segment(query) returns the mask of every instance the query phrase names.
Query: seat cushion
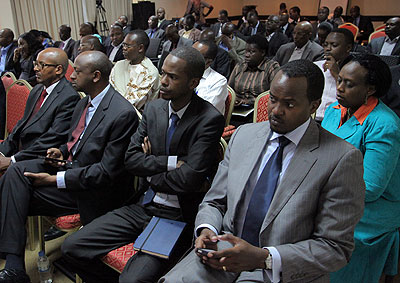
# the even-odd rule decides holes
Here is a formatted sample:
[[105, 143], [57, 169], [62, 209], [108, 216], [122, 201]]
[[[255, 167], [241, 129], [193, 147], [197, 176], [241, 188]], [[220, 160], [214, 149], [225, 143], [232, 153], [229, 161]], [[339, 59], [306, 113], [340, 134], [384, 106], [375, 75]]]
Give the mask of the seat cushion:
[[102, 259], [103, 262], [118, 272], [122, 273], [123, 270], [129, 259], [138, 251], [133, 250], [133, 246], [134, 242], [129, 244], [121, 247], [110, 252], [105, 256]]

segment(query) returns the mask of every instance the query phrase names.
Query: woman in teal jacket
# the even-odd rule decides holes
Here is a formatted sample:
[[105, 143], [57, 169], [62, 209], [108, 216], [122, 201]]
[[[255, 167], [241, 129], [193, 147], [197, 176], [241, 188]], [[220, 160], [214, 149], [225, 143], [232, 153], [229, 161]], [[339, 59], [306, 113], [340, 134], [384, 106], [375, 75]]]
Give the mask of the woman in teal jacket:
[[331, 282], [378, 282], [382, 273], [389, 275], [397, 274], [399, 251], [400, 204], [400, 120], [379, 98], [387, 92], [391, 82], [391, 75], [388, 67], [379, 57], [372, 55], [363, 55], [354, 58], [341, 69], [337, 81], [337, 95], [338, 103], [334, 103], [327, 109], [322, 125], [327, 130], [349, 142], [359, 149], [364, 154], [364, 180], [366, 184], [366, 191], [364, 215], [356, 227], [354, 235], [355, 249], [348, 265], [338, 271], [331, 274]]

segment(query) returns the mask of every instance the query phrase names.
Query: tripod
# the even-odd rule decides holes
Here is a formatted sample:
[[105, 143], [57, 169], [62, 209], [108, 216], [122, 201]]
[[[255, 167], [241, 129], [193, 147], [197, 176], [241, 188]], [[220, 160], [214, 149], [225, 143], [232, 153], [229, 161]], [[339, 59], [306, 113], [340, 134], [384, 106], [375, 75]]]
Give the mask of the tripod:
[[96, 5], [95, 24], [95, 28], [97, 28], [97, 23], [99, 20], [100, 35], [104, 36], [108, 36], [109, 34], [109, 29], [106, 17], [106, 11], [102, 5], [102, 1], [96, 1]]

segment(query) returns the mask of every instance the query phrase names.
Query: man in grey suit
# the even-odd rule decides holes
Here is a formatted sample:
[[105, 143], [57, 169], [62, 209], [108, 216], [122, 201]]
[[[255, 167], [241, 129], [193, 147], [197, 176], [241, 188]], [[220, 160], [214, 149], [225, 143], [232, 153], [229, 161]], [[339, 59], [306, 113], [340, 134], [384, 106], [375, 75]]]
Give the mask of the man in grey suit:
[[150, 16], [148, 20], [148, 29], [145, 30], [146, 33], [150, 39], [154, 38], [158, 38], [163, 39], [165, 33], [163, 29], [158, 28], [158, 17], [153, 15], [154, 16]]
[[367, 48], [368, 51], [374, 54], [381, 55], [400, 55], [400, 17], [394, 17], [389, 19], [386, 23], [385, 32], [387, 36], [383, 37], [372, 39]]
[[200, 277], [202, 282], [310, 282], [329, 282], [329, 272], [337, 270], [346, 264], [354, 247], [353, 236], [354, 228], [363, 213], [364, 194], [365, 186], [363, 179], [362, 155], [356, 148], [321, 128], [310, 116], [319, 106], [324, 84], [323, 74], [318, 67], [306, 60], [296, 60], [282, 67], [273, 80], [268, 104], [269, 122], [250, 124], [238, 128], [231, 140], [213, 183], [200, 206], [195, 224], [197, 237], [194, 249], [159, 282], [198, 282]]
[[312, 25], [306, 21], [298, 23], [294, 29], [293, 36], [294, 41], [283, 45], [279, 48], [274, 58], [275, 62], [276, 61], [282, 66], [288, 62], [299, 59], [305, 59], [311, 61], [317, 61], [323, 59], [323, 48], [318, 44], [310, 40], [312, 37]]

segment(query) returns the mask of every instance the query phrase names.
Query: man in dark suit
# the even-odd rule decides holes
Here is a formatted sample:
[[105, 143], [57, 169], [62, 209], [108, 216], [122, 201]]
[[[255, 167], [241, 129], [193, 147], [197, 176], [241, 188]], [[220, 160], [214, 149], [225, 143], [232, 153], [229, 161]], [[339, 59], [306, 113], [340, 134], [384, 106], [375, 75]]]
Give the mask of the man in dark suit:
[[400, 117], [400, 65], [395, 66], [391, 67], [390, 68], [392, 76], [392, 83], [390, 88], [386, 95], [381, 98], [382, 101], [389, 107]]
[[116, 62], [125, 59], [123, 53], [122, 43], [124, 39], [125, 36], [123, 32], [123, 27], [117, 22], [111, 26], [110, 33], [110, 39], [109, 43], [105, 45], [106, 50], [106, 54], [111, 62]]
[[[131, 172], [144, 178], [139, 193], [147, 192], [141, 202], [123, 207], [99, 218], [67, 238], [62, 247], [63, 255], [75, 266], [80, 267], [77, 271], [83, 270], [98, 271], [93, 266], [95, 260], [111, 250], [134, 241], [153, 216], [185, 221], [191, 231], [198, 204], [202, 198], [203, 185], [210, 176], [215, 160], [215, 155], [224, 124], [223, 116], [209, 103], [198, 97], [194, 92], [204, 72], [205, 62], [200, 52], [190, 47], [181, 47], [171, 52], [166, 59], [163, 66], [162, 86], [160, 92], [162, 99], [149, 102], [144, 109], [142, 121], [132, 139], [125, 157], [125, 166]], [[170, 266], [176, 258], [167, 260], [139, 252], [130, 259], [120, 277], [120, 282], [155, 282]], [[116, 282], [108, 277], [105, 281], [103, 274], [81, 274], [86, 282]], [[189, 247], [192, 238], [190, 234], [179, 247], [183, 251]]]
[[14, 51], [17, 47], [17, 42], [14, 41], [14, 34], [12, 30], [8, 28], [3, 28], [5, 29], [0, 30], [0, 47], [1, 52], [0, 57], [0, 75], [8, 71], [13, 71], [13, 62]]
[[218, 22], [212, 25], [211, 28], [215, 35], [217, 37], [222, 35], [222, 26], [227, 22], [229, 22], [228, 14], [227, 10], [224, 9], [219, 11], [218, 20]]
[[253, 10], [255, 11], [250, 11], [247, 16], [248, 25], [245, 27], [239, 32], [237, 34], [239, 37], [246, 41], [251, 36], [257, 34], [265, 37], [266, 31], [265, 27], [263, 23], [259, 21], [258, 15], [257, 11]]
[[329, 12], [329, 8], [325, 6], [322, 7], [318, 9], [317, 19], [318, 20], [311, 23], [313, 28], [313, 39], [316, 39], [318, 35], [317, 33], [318, 29], [318, 28], [322, 22], [329, 22], [332, 26], [331, 30], [332, 28], [333, 30], [333, 25], [329, 19], [328, 20]]
[[165, 30], [169, 24], [172, 24], [172, 21], [166, 19], [165, 16], [165, 9], [163, 7], [159, 7], [157, 10], [157, 16], [159, 21], [158, 22], [158, 27], [163, 30], [165, 31]]
[[122, 25], [124, 34], [126, 35], [128, 33], [132, 30], [132, 28], [130, 24], [128, 24], [128, 17], [126, 15], [122, 15], [118, 18], [118, 22]]
[[80, 39], [75, 42], [72, 53], [72, 57], [69, 59], [74, 62], [79, 53], [78, 50], [80, 46], [80, 42], [83, 37], [85, 36], [94, 34], [95, 30], [94, 31], [94, 26], [90, 22], [86, 22], [82, 24], [81, 24], [79, 29], [79, 33]]
[[45, 155], [48, 148], [59, 146], [67, 141], [68, 131], [70, 127], [71, 116], [76, 105], [80, 98], [76, 92], [65, 78], [65, 74], [68, 67], [68, 59], [65, 52], [57, 48], [49, 48], [39, 52], [34, 70], [36, 74], [36, 79], [38, 83], [30, 92], [22, 119], [18, 121], [13, 130], [4, 141], [0, 143], [0, 159], [1, 169], [4, 170], [9, 166], [11, 162], [18, 162], [23, 160], [37, 158], [37, 155]]
[[387, 36], [383, 37], [372, 39], [367, 48], [368, 52], [379, 55], [400, 55], [400, 17], [394, 17], [389, 19], [386, 23], [385, 32]]
[[275, 55], [281, 45], [288, 43], [289, 41], [288, 37], [280, 31], [279, 24], [280, 23], [279, 16], [275, 15], [270, 15], [266, 23], [266, 28], [268, 44], [268, 51], [267, 56], [270, 57], [276, 56]]
[[274, 58], [274, 60], [278, 62], [281, 67], [288, 62], [293, 61], [299, 59], [305, 59], [311, 61], [315, 61], [323, 59], [323, 48], [318, 44], [310, 40], [312, 36], [312, 27], [310, 23], [306, 21], [297, 24], [294, 30], [294, 41], [283, 45], [279, 48]]
[[69, 25], [63, 25], [60, 26], [58, 30], [61, 41], [57, 41], [54, 46], [59, 48], [63, 50], [67, 53], [68, 58], [71, 59], [73, 53], [75, 42], [76, 41], [71, 38], [71, 29]]
[[286, 35], [288, 37], [289, 41], [293, 41], [293, 32], [295, 25], [294, 23], [290, 23], [288, 22], [289, 18], [289, 15], [286, 13], [282, 13], [284, 14], [280, 15], [280, 26], [282, 33]]
[[59, 148], [51, 148], [47, 150], [47, 157], [61, 160], [57, 163], [40, 159], [19, 162], [11, 166], [0, 180], [0, 223], [2, 228], [0, 234], [0, 255], [6, 258], [6, 264], [4, 269], [0, 271], [0, 282], [30, 282], [24, 270], [24, 251], [26, 238], [25, 223], [28, 215], [41, 215], [58, 216], [76, 213], [80, 213], [82, 223], [86, 225], [95, 218], [122, 205], [130, 195], [133, 179], [131, 174], [127, 173], [123, 165], [124, 156], [131, 136], [138, 126], [138, 118], [132, 105], [110, 86], [108, 81], [112, 66], [105, 54], [95, 51], [84, 53], [78, 56], [75, 62], [75, 71], [71, 76], [72, 84], [77, 90], [86, 92], [87, 96], [78, 103], [73, 114], [68, 143], [64, 144]]
[[356, 5], [356, 6], [351, 7], [350, 12], [351, 18], [351, 22], [359, 28], [358, 38], [360, 45], [363, 40], [368, 40], [370, 35], [374, 30], [372, 23], [369, 17], [360, 15], [360, 7]]
[[158, 38], [163, 39], [165, 34], [164, 30], [159, 28], [158, 27], [158, 20], [157, 16], [153, 16], [150, 16], [148, 20], [148, 29], [145, 30], [146, 34], [148, 35], [149, 39], [156, 38]]

